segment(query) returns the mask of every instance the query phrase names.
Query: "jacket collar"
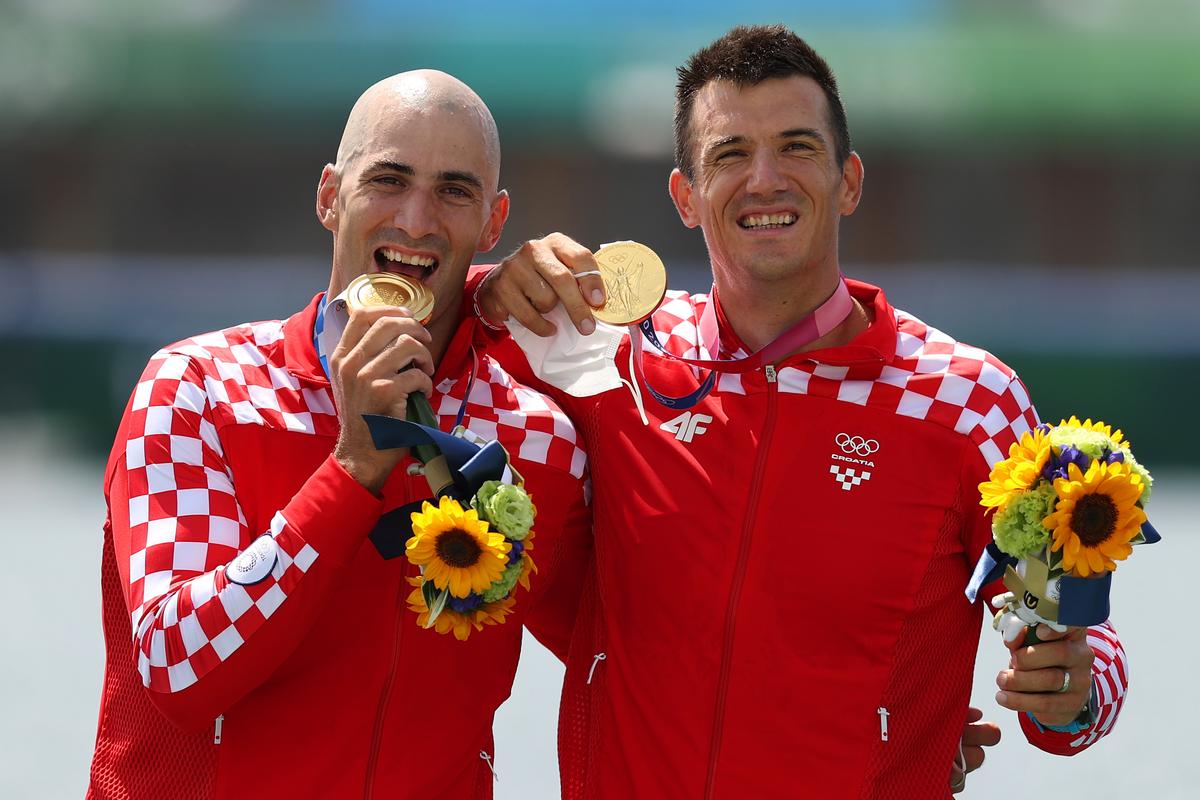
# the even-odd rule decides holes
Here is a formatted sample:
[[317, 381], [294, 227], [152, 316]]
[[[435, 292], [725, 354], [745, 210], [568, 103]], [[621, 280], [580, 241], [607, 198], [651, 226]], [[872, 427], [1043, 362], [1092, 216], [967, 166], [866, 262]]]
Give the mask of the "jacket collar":
[[[324, 292], [316, 295], [305, 308], [287, 319], [283, 328], [284, 359], [287, 370], [299, 379], [320, 386], [329, 386], [330, 382], [319, 361], [313, 342], [313, 331], [317, 312]], [[479, 325], [472, 315], [465, 313], [437, 367], [432, 381], [436, 387], [443, 379], [458, 376], [479, 331]]]
[[[846, 345], [803, 352], [786, 358], [781, 364], [792, 364], [803, 361], [834, 365], [855, 366], [882, 366], [895, 358], [897, 339], [897, 327], [895, 311], [880, 288], [863, 282], [846, 279], [852, 297], [865, 307], [872, 316], [872, 321], [867, 328]], [[726, 318], [715, 291], [711, 295], [716, 306], [722, 349], [731, 353], [746, 349]]]

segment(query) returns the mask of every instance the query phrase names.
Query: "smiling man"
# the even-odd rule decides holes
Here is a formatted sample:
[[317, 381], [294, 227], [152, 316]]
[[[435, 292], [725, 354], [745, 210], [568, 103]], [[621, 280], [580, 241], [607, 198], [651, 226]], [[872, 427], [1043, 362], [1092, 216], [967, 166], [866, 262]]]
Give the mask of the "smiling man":
[[[494, 247], [508, 214], [508, 195], [499, 189], [500, 145], [492, 115], [470, 88], [444, 73], [421, 71], [393, 76], [368, 89], [352, 108], [335, 162], [323, 168], [317, 193], [316, 215], [334, 238], [329, 289], [290, 319], [237, 326], [170, 345], [152, 356], [126, 408], [106, 470], [102, 592], [107, 661], [89, 798], [339, 797], [490, 798], [493, 712], [510, 692], [525, 622], [555, 652], [565, 655], [587, 544], [582, 481], [585, 460], [574, 429], [553, 401], [515, 381], [484, 351], [475, 320], [463, 315], [463, 284], [472, 256]], [[483, 626], [464, 641], [420, 627], [407, 599], [417, 570], [401, 558], [386, 560], [368, 539], [383, 513], [430, 494], [407, 450], [376, 451], [361, 416], [372, 412], [404, 418], [411, 393], [426, 393], [445, 431], [459, 422], [482, 437], [501, 441], [537, 503], [537, 575], [504, 624]], [[315, 328], [327, 301], [359, 274], [397, 272], [423, 281], [437, 300], [425, 327], [395, 307], [354, 312], [334, 352], [322, 352]]]
[[[670, 293], [651, 323], [666, 352], [627, 336], [614, 361], [628, 364], [630, 347], [640, 348], [645, 382], [670, 402], [646, 404], [647, 425], [624, 391], [556, 399], [584, 426], [592, 472], [596, 569], [583, 600], [568, 667], [559, 725], [563, 794], [570, 798], [937, 798], [963, 787], [962, 752], [974, 767], [999, 731], [966, 724], [980, 718], [968, 705], [982, 613], [962, 596], [975, 560], [991, 536], [976, 488], [1016, 439], [1038, 421], [1025, 389], [1013, 371], [987, 352], [961, 343], [890, 305], [880, 288], [842, 278], [838, 255], [839, 223], [861, 200], [865, 169], [850, 143], [845, 113], [829, 66], [797, 35], [779, 26], [735, 29], [691, 57], [679, 71], [675, 124], [677, 168], [670, 174], [670, 194], [684, 225], [703, 231], [715, 283], [709, 294]], [[1039, 747], [1062, 755], [1078, 752], [1108, 732], [1125, 690], [1125, 656], [1108, 624], [1063, 635], [1041, 628], [1044, 644], [1015, 648], [999, 677], [998, 703], [1019, 712], [1028, 738]], [[584, 297], [601, 290], [589, 250], [558, 234], [525, 245], [481, 284], [481, 306], [494, 323], [511, 315], [536, 333], [555, 333], [541, 315], [562, 301], [582, 334], [595, 329]]]

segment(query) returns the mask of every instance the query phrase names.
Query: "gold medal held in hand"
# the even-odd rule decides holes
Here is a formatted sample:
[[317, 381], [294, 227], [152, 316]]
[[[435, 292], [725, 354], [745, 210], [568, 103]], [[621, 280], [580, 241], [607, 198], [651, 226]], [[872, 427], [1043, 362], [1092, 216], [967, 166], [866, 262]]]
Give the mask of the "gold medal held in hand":
[[378, 306], [402, 306], [408, 308], [413, 317], [423, 324], [428, 321], [433, 311], [435, 300], [433, 294], [421, 283], [407, 276], [388, 273], [375, 273], [361, 275], [353, 279], [348, 286], [345, 293], [346, 303], [355, 310]]
[[595, 254], [607, 298], [604, 306], [592, 311], [596, 319], [615, 325], [635, 324], [645, 319], [660, 305], [665, 294], [667, 282], [664, 264], [654, 251], [642, 244], [630, 240], [603, 245]]

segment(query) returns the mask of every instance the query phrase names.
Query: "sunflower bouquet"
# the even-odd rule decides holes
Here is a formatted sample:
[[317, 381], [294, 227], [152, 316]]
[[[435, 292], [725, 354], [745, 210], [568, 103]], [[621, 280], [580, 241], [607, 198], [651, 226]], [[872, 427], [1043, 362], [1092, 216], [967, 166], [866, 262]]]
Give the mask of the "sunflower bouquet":
[[409, 447], [427, 481], [433, 497], [402, 506], [383, 515], [369, 537], [384, 558], [404, 556], [420, 569], [420, 575], [406, 579], [415, 588], [406, 599], [419, 624], [443, 634], [451, 632], [462, 642], [485, 625], [502, 624], [515, 605], [516, 587], [529, 588], [529, 574], [537, 572], [532, 556], [536, 508], [500, 442], [483, 439], [460, 425], [451, 433], [442, 432], [424, 394], [413, 394], [408, 401], [408, 421], [381, 415], [363, 415], [377, 448]]
[[978, 563], [967, 595], [973, 598], [978, 589], [1002, 573], [1008, 593], [1004, 595], [994, 625], [1010, 643], [1026, 629], [1044, 623], [1061, 632], [1067, 625], [1084, 626], [1101, 623], [1108, 615], [1108, 599], [1112, 571], [1131, 554], [1133, 545], [1158, 541], [1160, 537], [1148, 523], [1144, 509], [1150, 498], [1153, 478], [1136, 459], [1122, 433], [1103, 423], [1071, 417], [1055, 426], [1041, 424], [1011, 446], [1008, 458], [995, 465], [987, 481], [979, 485], [982, 505], [992, 513], [993, 542]]
[[537, 570], [532, 558], [534, 532], [531, 527], [537, 510], [523, 487], [492, 480], [485, 482], [466, 507], [447, 495], [440, 496], [437, 507], [425, 500], [420, 511], [412, 513], [412, 535], [406, 546], [407, 560], [420, 567], [421, 576], [408, 579], [415, 588], [408, 597], [409, 608], [418, 614], [418, 624], [441, 633], [452, 632], [458, 640], [466, 640], [472, 629], [481, 630], [484, 625], [502, 624], [515, 603], [514, 592], [518, 585], [528, 590], [530, 573]]

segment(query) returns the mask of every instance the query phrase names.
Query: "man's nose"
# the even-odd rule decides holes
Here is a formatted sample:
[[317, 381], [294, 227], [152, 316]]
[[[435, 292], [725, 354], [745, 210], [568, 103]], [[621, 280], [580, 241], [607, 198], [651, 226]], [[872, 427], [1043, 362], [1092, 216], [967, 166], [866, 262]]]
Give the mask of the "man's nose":
[[438, 229], [437, 211], [434, 199], [427, 196], [422, 193], [414, 192], [405, 195], [396, 209], [393, 219], [393, 224], [414, 240], [422, 238], [436, 233]]
[[750, 165], [750, 173], [748, 177], [746, 188], [751, 194], [769, 194], [786, 189], [786, 181], [777, 159], [773, 152], [761, 150], [754, 155]]

